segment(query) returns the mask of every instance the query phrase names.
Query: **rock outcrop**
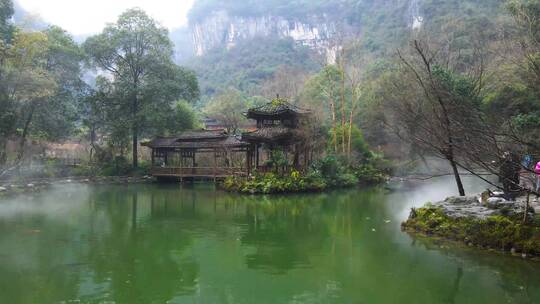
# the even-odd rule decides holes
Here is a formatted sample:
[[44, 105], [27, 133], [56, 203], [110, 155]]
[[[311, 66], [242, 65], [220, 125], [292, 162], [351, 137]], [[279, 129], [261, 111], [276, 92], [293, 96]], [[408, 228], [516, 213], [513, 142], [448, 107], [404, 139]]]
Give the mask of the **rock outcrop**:
[[335, 62], [336, 56], [338, 49], [338, 44], [333, 41], [337, 32], [338, 24], [326, 16], [312, 16], [303, 20], [292, 20], [279, 16], [268, 15], [264, 16], [243, 17], [237, 16], [230, 16], [228, 12], [224, 10], [214, 12], [202, 20], [194, 23], [190, 25], [196, 55], [201, 56], [211, 49], [219, 47], [233, 48], [238, 41], [259, 37], [267, 37], [290, 38], [300, 44], [311, 48], [326, 56], [328, 62]]
[[445, 215], [451, 218], [456, 218], [469, 217], [481, 219], [485, 219], [491, 216], [500, 215], [512, 216], [516, 214], [523, 213], [525, 206], [524, 200], [508, 201], [500, 197], [492, 197], [488, 199], [486, 203], [482, 203], [479, 197], [475, 196], [467, 196], [465, 197], [449, 197], [442, 201], [434, 203], [432, 207], [440, 208]]

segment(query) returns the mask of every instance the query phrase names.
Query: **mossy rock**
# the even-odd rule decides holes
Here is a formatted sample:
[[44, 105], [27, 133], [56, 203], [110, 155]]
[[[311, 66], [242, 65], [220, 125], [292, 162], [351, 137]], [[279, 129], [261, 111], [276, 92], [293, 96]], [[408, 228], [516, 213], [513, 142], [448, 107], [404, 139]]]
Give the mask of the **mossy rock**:
[[485, 219], [470, 217], [452, 218], [447, 216], [440, 208], [429, 205], [423, 208], [413, 209], [408, 220], [402, 223], [402, 229], [408, 231], [441, 237], [466, 243], [471, 243], [479, 247], [501, 249], [507, 251], [514, 249], [517, 252], [540, 256], [540, 226], [538, 221], [534, 220], [524, 223], [521, 216], [510, 217], [501, 215], [491, 216]]

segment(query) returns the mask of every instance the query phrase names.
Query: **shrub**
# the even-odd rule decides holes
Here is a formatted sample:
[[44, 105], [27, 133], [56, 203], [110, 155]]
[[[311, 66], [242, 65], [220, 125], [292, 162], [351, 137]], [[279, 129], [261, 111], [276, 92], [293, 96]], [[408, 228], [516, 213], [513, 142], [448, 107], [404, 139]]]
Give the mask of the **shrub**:
[[300, 192], [317, 192], [322, 191], [330, 187], [349, 187], [358, 184], [358, 179], [353, 174], [342, 172], [343, 171], [337, 162], [332, 159], [327, 159], [324, 163], [319, 163], [319, 167], [313, 167], [305, 176], [299, 172], [294, 170], [288, 175], [278, 175], [274, 173], [256, 174], [247, 179], [236, 178], [232, 177], [225, 179], [223, 186], [227, 191], [235, 191], [245, 193], [260, 193], [267, 194], [271, 193]]
[[387, 179], [387, 175], [383, 171], [378, 169], [374, 165], [367, 163], [369, 164], [363, 164], [354, 169], [354, 173], [357, 178], [362, 182], [368, 184], [379, 184], [385, 182]]

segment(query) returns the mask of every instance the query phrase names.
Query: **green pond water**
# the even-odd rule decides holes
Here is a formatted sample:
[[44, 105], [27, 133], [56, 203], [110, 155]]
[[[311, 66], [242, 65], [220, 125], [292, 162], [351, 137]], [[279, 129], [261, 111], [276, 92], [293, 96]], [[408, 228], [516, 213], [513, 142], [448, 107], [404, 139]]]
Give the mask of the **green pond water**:
[[[240, 196], [216, 191], [212, 185], [179, 186], [171, 185], [92, 186], [84, 185], [62, 185], [33, 196], [23, 196], [0, 201], [0, 303], [540, 303], [540, 263], [494, 253], [416, 238], [400, 231], [400, 222], [405, 219], [411, 207], [455, 192], [451, 180], [439, 180], [410, 191], [389, 193], [382, 190], [350, 190], [319, 194], [279, 196]], [[469, 188], [482, 187], [470, 182]]]

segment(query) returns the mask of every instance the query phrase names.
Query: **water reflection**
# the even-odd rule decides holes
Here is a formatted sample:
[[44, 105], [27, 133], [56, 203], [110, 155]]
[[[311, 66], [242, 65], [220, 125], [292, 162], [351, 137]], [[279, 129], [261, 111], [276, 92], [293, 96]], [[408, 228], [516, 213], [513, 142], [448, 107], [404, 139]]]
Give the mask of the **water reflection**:
[[400, 231], [399, 224], [414, 202], [436, 198], [432, 188], [404, 193], [388, 193], [377, 190], [355, 191], [338, 191], [324, 194], [279, 196], [239, 196], [218, 191], [211, 186], [180, 187], [176, 186], [127, 186], [93, 187], [71, 185], [59, 188], [34, 198], [20, 198], [0, 203], [0, 271], [0, 303], [43, 303], [68, 301], [130, 303], [396, 303], [460, 303], [464, 302], [533, 303], [540, 301], [539, 264], [411, 237]]

